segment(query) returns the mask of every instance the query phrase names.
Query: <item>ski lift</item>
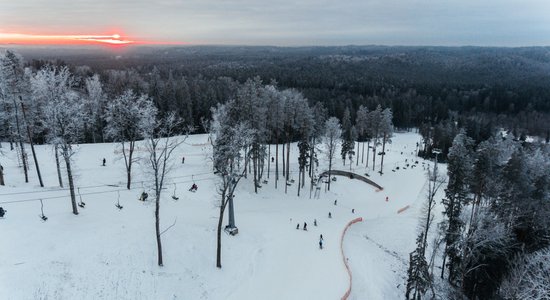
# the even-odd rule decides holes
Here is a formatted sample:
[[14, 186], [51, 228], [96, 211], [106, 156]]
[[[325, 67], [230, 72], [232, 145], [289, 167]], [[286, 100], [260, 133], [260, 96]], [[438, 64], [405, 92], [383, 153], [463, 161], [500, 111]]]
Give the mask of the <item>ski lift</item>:
[[43, 201], [44, 200], [40, 199], [41, 207], [41, 215], [39, 215], [40, 219], [44, 222], [47, 221], [48, 218], [44, 215], [43, 208]]
[[146, 200], [148, 197], [148, 195], [145, 190], [143, 186], [143, 181], [141, 182], [142, 188], [142, 192], [138, 199], [138, 200], [142, 201], [146, 201]]
[[195, 192], [197, 191], [198, 187], [195, 182], [194, 179], [194, 175], [192, 175], [192, 179], [193, 183], [190, 189], [188, 190], [191, 192]]
[[85, 204], [86, 205], [82, 200], [81, 194], [80, 192], [80, 188], [78, 188], [78, 192], [80, 201], [78, 204], [79, 207], [84, 208], [85, 208]]
[[174, 183], [174, 189], [172, 197], [173, 200], [179, 200], [179, 196], [178, 198], [175, 193], [176, 191], [176, 183]]
[[121, 206], [119, 201], [120, 199], [120, 193], [121, 192], [117, 191], [117, 204], [115, 204], [115, 208], [116, 207], [120, 210], [124, 209], [123, 208], [123, 206]]

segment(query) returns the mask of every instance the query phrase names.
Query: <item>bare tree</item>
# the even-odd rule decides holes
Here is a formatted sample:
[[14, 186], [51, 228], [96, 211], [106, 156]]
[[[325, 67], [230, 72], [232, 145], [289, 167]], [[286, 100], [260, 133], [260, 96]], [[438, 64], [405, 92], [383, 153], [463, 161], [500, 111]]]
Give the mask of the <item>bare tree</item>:
[[[173, 164], [169, 161], [173, 152], [180, 144], [184, 142], [187, 136], [181, 137], [176, 137], [176, 130], [181, 123], [180, 119], [176, 117], [175, 113], [170, 113], [165, 117], [155, 122], [153, 118], [145, 118], [150, 122], [144, 125], [144, 134], [146, 137], [145, 143], [148, 155], [148, 161], [151, 168], [151, 172], [155, 194], [155, 228], [157, 245], [158, 265], [163, 266], [161, 234], [165, 232], [160, 230], [160, 202], [161, 194], [165, 181], [166, 175], [171, 171]], [[149, 113], [156, 113], [156, 110], [149, 110]]]

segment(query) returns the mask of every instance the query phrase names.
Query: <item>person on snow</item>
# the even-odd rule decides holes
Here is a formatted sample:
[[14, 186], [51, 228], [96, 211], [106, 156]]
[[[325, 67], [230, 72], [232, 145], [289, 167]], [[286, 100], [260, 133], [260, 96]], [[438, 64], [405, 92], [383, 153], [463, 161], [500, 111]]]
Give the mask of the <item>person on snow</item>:
[[323, 237], [321, 233], [320, 237], [319, 244], [320, 249], [323, 249]]
[[199, 188], [198, 187], [194, 182], [192, 186], [190, 189], [190, 191], [194, 192], [195, 191]]
[[140, 196], [139, 200], [143, 201], [147, 201], [145, 200], [148, 198], [148, 194], [146, 192], [142, 192], [141, 196]]
[[306, 231], [307, 231], [307, 224], [308, 223], [304, 222], [303, 230]]
[[3, 217], [4, 217], [6, 210], [3, 209], [3, 207], [0, 207], [0, 218]]
[[106, 160], [104, 157], [102, 161], [102, 166], [106, 166]]
[[314, 221], [314, 226], [317, 226], [317, 222], [315, 218]]
[[182, 163], [183, 165], [185, 161], [185, 157], [183, 155], [182, 159]]
[[332, 218], [331, 212], [328, 213], [328, 218]]
[[299, 222], [296, 227], [297, 230], [299, 230]]
[[334, 204], [336, 207], [337, 204], [337, 200], [334, 200]]

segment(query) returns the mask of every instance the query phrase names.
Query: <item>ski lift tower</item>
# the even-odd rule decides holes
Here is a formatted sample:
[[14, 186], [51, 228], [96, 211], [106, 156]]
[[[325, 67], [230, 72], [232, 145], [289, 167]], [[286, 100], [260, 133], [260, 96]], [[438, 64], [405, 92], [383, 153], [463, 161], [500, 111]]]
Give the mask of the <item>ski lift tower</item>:
[[234, 212], [233, 203], [234, 195], [232, 194], [227, 197], [229, 197], [228, 202], [228, 215], [229, 219], [228, 224], [225, 228], [225, 231], [229, 233], [230, 235], [234, 235], [238, 234], [238, 229], [235, 225]]

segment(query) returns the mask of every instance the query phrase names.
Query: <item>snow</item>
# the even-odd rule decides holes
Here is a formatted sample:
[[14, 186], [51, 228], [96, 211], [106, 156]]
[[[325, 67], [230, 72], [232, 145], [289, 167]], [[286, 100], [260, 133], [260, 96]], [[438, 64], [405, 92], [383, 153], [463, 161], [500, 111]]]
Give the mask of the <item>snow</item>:
[[[161, 200], [161, 229], [176, 224], [162, 236], [164, 267], [157, 267], [153, 203], [137, 201], [139, 194], [149, 186], [146, 181], [145, 162], [133, 171], [133, 190], [126, 191], [124, 161], [118, 158], [116, 144], [88, 144], [78, 146], [73, 162], [85, 207], [78, 216], [72, 215], [68, 191], [57, 187], [55, 163], [51, 146], [36, 146], [46, 188], [39, 188], [33, 163], [29, 174], [31, 183], [24, 183], [22, 171], [18, 167], [15, 151], [9, 151], [9, 144], [4, 142], [0, 159], [5, 171], [6, 187], [0, 187], [0, 206], [7, 210], [5, 218], [0, 220], [0, 299], [340, 299], [348, 288], [348, 279], [340, 251], [340, 236], [346, 224], [356, 217], [363, 217], [364, 221], [351, 226], [344, 240], [344, 251], [349, 260], [353, 278], [353, 286], [350, 299], [403, 299], [408, 253], [414, 249], [418, 214], [421, 209], [426, 186], [423, 163], [432, 164], [413, 155], [421, 136], [415, 133], [397, 133], [386, 152], [384, 176], [369, 170], [370, 178], [385, 188], [382, 192], [360, 181], [339, 176], [329, 192], [321, 191], [319, 199], [309, 199], [309, 180], [300, 196], [296, 197], [298, 180], [284, 194], [284, 180], [280, 180], [278, 189], [274, 189], [273, 166], [269, 181], [255, 195], [250, 178], [240, 182], [235, 199], [235, 220], [240, 233], [236, 236], [222, 235], [222, 270], [215, 267], [217, 216], [216, 175], [212, 174], [206, 135], [191, 135], [173, 156], [174, 166]], [[294, 143], [291, 154], [291, 171], [297, 170], [296, 147]], [[46, 222], [41, 221], [39, 197], [43, 199]], [[351, 169], [360, 174], [366, 173], [364, 166], [356, 166], [355, 161]], [[200, 186], [196, 193], [188, 192], [193, 180]], [[349, 165], [343, 166], [338, 158], [334, 169], [349, 170]], [[119, 189], [122, 211], [115, 208]], [[319, 234], [324, 237], [323, 250], [318, 249]], [[411, 166], [418, 159], [417, 167], [404, 169], [406, 159]], [[178, 201], [172, 200], [174, 186], [175, 182]], [[398, 214], [398, 210], [408, 205], [410, 209]], [[301, 230], [305, 221], [308, 225], [308, 231]], [[108, 166], [100, 166], [104, 156]], [[185, 164], [181, 164], [181, 156], [185, 156]]]

